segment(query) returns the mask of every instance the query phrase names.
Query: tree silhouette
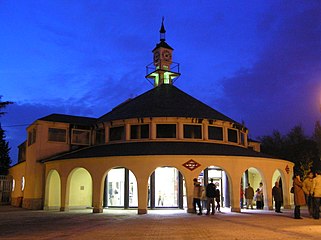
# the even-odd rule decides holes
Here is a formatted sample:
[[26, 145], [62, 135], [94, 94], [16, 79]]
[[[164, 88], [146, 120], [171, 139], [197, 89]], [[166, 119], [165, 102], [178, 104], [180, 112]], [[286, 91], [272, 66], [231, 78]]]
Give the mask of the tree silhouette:
[[[9, 154], [10, 150], [9, 144], [5, 139], [5, 132], [2, 128], [1, 123], [0, 124], [0, 175], [7, 175], [9, 167], [10, 167], [11, 161]], [[6, 113], [2, 111], [7, 105], [12, 104], [14, 103], [9, 101], [2, 102], [1, 100], [2, 96], [0, 94], [0, 117]]]
[[[268, 154], [279, 158], [288, 160], [295, 163], [295, 171], [300, 173], [304, 178], [310, 170], [321, 169], [320, 154], [317, 141], [315, 137], [310, 138], [305, 135], [303, 129], [301, 125], [298, 125], [291, 129], [289, 133], [284, 136], [278, 131], [273, 131], [272, 136], [264, 136], [260, 138], [261, 144], [261, 151]], [[321, 137], [321, 130], [320, 132], [320, 136]]]

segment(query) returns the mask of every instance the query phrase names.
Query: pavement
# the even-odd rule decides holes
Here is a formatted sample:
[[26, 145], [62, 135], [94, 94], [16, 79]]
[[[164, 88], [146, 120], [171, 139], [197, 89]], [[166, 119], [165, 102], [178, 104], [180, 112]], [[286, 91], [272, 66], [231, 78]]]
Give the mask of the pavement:
[[275, 240], [280, 239], [321, 239], [321, 220], [316, 220], [309, 217], [306, 209], [301, 210], [301, 215], [304, 219], [293, 219], [293, 210], [282, 210], [284, 213], [277, 213], [267, 210], [244, 210], [240, 213], [233, 213], [227, 208], [223, 208], [221, 213], [216, 213], [213, 215], [199, 215], [187, 213], [183, 210], [149, 210], [147, 215], [138, 215], [136, 210], [126, 210], [104, 209], [104, 212], [99, 214], [93, 214], [91, 209], [81, 210], [72, 210], [68, 212], [33, 210], [28, 210], [7, 206], [0, 206], [0, 239], [22, 239], [26, 240], [41, 239], [81, 239], [91, 240], [110, 239], [135, 239], [139, 240], [146, 239], [172, 239], [176, 240], [181, 239], [221, 239], [228, 240], [271, 239]]

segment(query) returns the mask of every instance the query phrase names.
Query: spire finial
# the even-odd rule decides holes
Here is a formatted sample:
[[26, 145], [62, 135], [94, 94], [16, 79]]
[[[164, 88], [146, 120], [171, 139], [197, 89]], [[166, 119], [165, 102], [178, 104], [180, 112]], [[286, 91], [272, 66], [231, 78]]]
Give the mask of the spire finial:
[[160, 41], [165, 41], [165, 35], [166, 31], [164, 25], [164, 15], [162, 18], [162, 22], [160, 32]]

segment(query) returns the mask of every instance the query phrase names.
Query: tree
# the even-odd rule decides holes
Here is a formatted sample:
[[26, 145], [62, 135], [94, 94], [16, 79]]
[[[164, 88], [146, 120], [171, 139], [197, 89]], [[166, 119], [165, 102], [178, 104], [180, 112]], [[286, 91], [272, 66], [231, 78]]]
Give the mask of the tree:
[[[5, 132], [2, 128], [1, 123], [0, 124], [0, 175], [7, 175], [9, 167], [10, 167], [11, 161], [9, 154], [10, 150], [9, 144], [5, 139]], [[6, 113], [2, 111], [7, 105], [12, 104], [14, 103], [9, 101], [2, 102], [1, 100], [2, 96], [0, 94], [0, 117]]]
[[316, 143], [319, 151], [320, 162], [321, 160], [321, 126], [320, 121], [317, 121], [315, 124], [315, 126], [313, 135], [313, 139]]
[[261, 142], [261, 148], [263, 152], [268, 154], [279, 158], [288, 160], [295, 163], [295, 170], [305, 177], [310, 170], [315, 169], [319, 169], [319, 153], [318, 149], [317, 144], [312, 138], [308, 138], [304, 133], [304, 131], [301, 125], [298, 125], [291, 129], [289, 133], [284, 136], [282, 136], [280, 132], [276, 131], [275, 130], [271, 136], [264, 136], [260, 138]]
[[5, 133], [0, 124], [0, 175], [7, 175], [9, 167], [10, 167], [11, 161], [9, 154], [10, 150], [9, 144], [6, 140], [5, 142]]
[[284, 138], [280, 132], [276, 130], [274, 130], [271, 136], [264, 136], [259, 138], [259, 139], [261, 143], [261, 151], [270, 155], [281, 158], [284, 158], [284, 152], [283, 154], [284, 148]]
[[7, 112], [2, 112], [1, 110], [3, 109], [8, 105], [13, 104], [13, 102], [9, 101], [2, 102], [1, 100], [2, 98], [1, 94], [0, 96], [0, 117], [6, 113]]

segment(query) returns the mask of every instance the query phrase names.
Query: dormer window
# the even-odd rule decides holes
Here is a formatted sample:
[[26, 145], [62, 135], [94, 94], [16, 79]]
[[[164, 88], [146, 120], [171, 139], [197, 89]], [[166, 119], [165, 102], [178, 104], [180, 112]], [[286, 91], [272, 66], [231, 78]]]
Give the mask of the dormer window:
[[238, 133], [237, 130], [233, 129], [228, 129], [228, 141], [230, 142], [237, 143], [238, 141], [238, 136], [237, 138]]
[[208, 128], [208, 138], [211, 140], [218, 140], [223, 141], [223, 129], [222, 127], [210, 126]]
[[202, 139], [202, 126], [200, 125], [189, 125], [185, 124], [184, 127], [184, 138], [197, 139]]
[[90, 139], [91, 135], [89, 130], [72, 129], [72, 138], [71, 143], [77, 145], [89, 145], [90, 143]]
[[240, 132], [240, 143], [241, 145], [245, 145], [245, 134], [242, 132]]
[[141, 125], [132, 125], [130, 129], [130, 138], [133, 139], [148, 139], [149, 137], [149, 124], [145, 124]]
[[48, 131], [48, 141], [55, 142], [64, 142], [65, 144], [66, 140], [66, 129], [53, 128], [49, 128]]
[[111, 141], [115, 141], [124, 140], [125, 138], [125, 131], [124, 126], [120, 126], [116, 127], [111, 127], [109, 130], [109, 140]]
[[36, 141], [36, 128], [34, 128], [28, 132], [28, 146], [29, 146], [35, 143]]
[[176, 138], [176, 124], [157, 124], [156, 127], [156, 137], [159, 138]]
[[105, 142], [105, 129], [97, 129], [96, 132], [96, 144], [104, 144]]

